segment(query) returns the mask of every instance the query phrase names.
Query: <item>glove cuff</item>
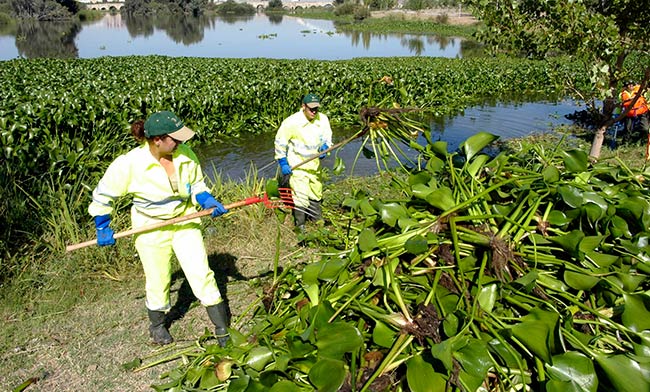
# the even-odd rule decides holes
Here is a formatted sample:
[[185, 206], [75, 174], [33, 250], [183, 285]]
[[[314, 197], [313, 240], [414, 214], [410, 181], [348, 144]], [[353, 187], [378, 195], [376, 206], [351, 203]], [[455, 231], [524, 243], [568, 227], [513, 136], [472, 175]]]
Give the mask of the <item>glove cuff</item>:
[[111, 221], [110, 214], [105, 214], [107, 215], [95, 216], [94, 219], [95, 227], [100, 230], [109, 227], [109, 225]]

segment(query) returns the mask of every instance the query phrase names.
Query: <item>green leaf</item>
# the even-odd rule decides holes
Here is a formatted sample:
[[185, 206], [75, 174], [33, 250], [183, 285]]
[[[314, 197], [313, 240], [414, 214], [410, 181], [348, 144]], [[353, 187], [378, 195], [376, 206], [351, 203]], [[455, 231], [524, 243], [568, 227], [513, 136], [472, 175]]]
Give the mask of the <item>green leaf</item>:
[[548, 374], [551, 380], [547, 385], [546, 392], [596, 392], [598, 388], [598, 379], [593, 362], [583, 354], [573, 351], [562, 354], [553, 356], [553, 365], [546, 364]]
[[511, 328], [513, 335], [527, 347], [532, 352], [546, 362], [550, 363], [551, 361], [549, 340], [551, 331], [545, 323], [538, 321], [527, 321], [516, 325]]
[[358, 241], [361, 252], [366, 252], [374, 249], [378, 246], [374, 230], [367, 228], [361, 231], [358, 237]]
[[563, 185], [556, 187], [563, 200], [565, 204], [572, 208], [577, 208], [581, 207], [583, 203], [583, 199], [582, 192], [579, 188], [569, 185]]
[[431, 364], [427, 363], [422, 357], [421, 355], [415, 355], [406, 362], [407, 371], [406, 376], [408, 384], [409, 390], [415, 392], [423, 392], [444, 391], [446, 388], [446, 379], [440, 374], [435, 372]]
[[365, 198], [359, 202], [359, 208], [360, 208], [363, 215], [367, 217], [368, 216], [376, 215], [378, 213], [377, 212], [372, 206], [368, 200], [368, 199]]
[[505, 364], [505, 366], [512, 368], [518, 368], [520, 363], [523, 363], [525, 367], [525, 362], [519, 352], [515, 348], [496, 338], [489, 341], [488, 346], [490, 350], [493, 354], [498, 356]]
[[344, 161], [339, 157], [337, 156], [335, 159], [335, 163], [334, 163], [332, 171], [334, 175], [340, 175], [344, 173], [345, 173], [346, 166]]
[[560, 180], [560, 173], [558, 169], [554, 166], [547, 166], [542, 172], [543, 177], [545, 182], [550, 184], [555, 183]]
[[616, 237], [620, 237], [631, 238], [632, 234], [629, 228], [627, 221], [618, 215], [615, 215], [611, 217], [609, 229], [613, 237], [618, 238]]
[[286, 380], [280, 380], [280, 381], [274, 384], [273, 385], [269, 390], [269, 392], [298, 392], [302, 391], [296, 384], [290, 381]]
[[319, 392], [335, 392], [340, 389], [344, 382], [346, 375], [345, 363], [340, 360], [336, 360], [328, 358], [322, 358], [309, 370], [309, 380]]
[[646, 392], [650, 391], [650, 370], [647, 363], [640, 363], [625, 355], [620, 354], [611, 356], [599, 355], [595, 356], [596, 361], [605, 373], [615, 391], [620, 392]]
[[269, 198], [278, 198], [280, 197], [278, 180], [274, 179], [268, 179], [266, 183], [265, 189], [266, 193]]
[[448, 371], [452, 371], [454, 369], [453, 360], [453, 356], [455, 352], [466, 345], [468, 341], [468, 337], [464, 335], [456, 335], [452, 337], [437, 344], [432, 345], [431, 349], [431, 353], [433, 357], [441, 361], [445, 367]]
[[426, 252], [429, 250], [429, 246], [427, 240], [424, 236], [420, 235], [416, 235], [411, 237], [406, 241], [404, 245], [404, 249], [408, 252], [415, 255], [421, 254]]
[[552, 242], [559, 245], [572, 256], [577, 257], [580, 244], [582, 240], [585, 236], [584, 232], [579, 230], [574, 230], [565, 235], [548, 237], [548, 239]]
[[485, 154], [481, 154], [476, 157], [467, 168], [467, 171], [470, 176], [475, 177], [479, 174], [480, 174], [480, 170], [484, 167], [484, 164], [488, 161], [490, 157], [489, 156]]
[[386, 203], [381, 206], [380, 211], [381, 218], [383, 222], [392, 227], [395, 227], [399, 219], [408, 217], [408, 213], [405, 207], [398, 203]]
[[477, 296], [478, 301], [481, 309], [488, 313], [491, 312], [498, 297], [497, 292], [497, 284], [490, 284], [482, 287], [480, 291]]
[[624, 309], [622, 315], [622, 324], [634, 331], [639, 332], [650, 329], [650, 297], [643, 294], [632, 294], [624, 293], [623, 297], [625, 301]]
[[567, 270], [564, 273], [564, 280], [568, 286], [578, 290], [589, 290], [597, 284], [601, 280], [597, 277], [591, 276], [585, 273], [581, 273]]
[[601, 244], [605, 237], [606, 236], [586, 236], [580, 241], [578, 249], [582, 252], [589, 252], [593, 251], [597, 248], [599, 248]]
[[499, 138], [498, 136], [484, 132], [478, 132], [465, 140], [460, 146], [464, 153], [466, 157], [468, 162], [472, 160], [472, 158], [484, 148]]
[[248, 354], [246, 362], [246, 365], [258, 371], [262, 371], [267, 364], [272, 360], [273, 356], [273, 351], [266, 347], [262, 346], [258, 346], [251, 349]]
[[393, 343], [397, 336], [397, 332], [382, 322], [375, 320], [375, 326], [372, 332], [373, 342], [378, 345], [382, 347], [388, 348], [392, 347]]
[[[477, 339], [469, 339], [468, 344], [457, 351], [454, 356], [459, 362], [465, 372], [472, 376], [477, 378], [481, 381], [485, 379], [490, 368], [494, 366], [488, 351], [487, 345], [484, 341]], [[475, 390], [479, 385], [475, 385], [471, 390]]]
[[552, 210], [549, 214], [547, 219], [549, 223], [553, 224], [552, 225], [561, 227], [571, 222], [572, 219], [568, 218], [565, 214], [565, 213], [559, 210]]
[[215, 370], [212, 366], [207, 368], [204, 368], [203, 373], [200, 380], [199, 387], [204, 390], [208, 390], [222, 383], [217, 377]]
[[407, 180], [408, 184], [412, 186], [415, 185], [420, 184], [420, 185], [424, 184], [428, 184], [428, 183], [431, 179], [431, 174], [425, 171], [421, 171], [410, 175]]
[[228, 390], [228, 392], [242, 392], [246, 391], [251, 381], [251, 380], [250, 376], [246, 375], [241, 375], [237, 378], [232, 379], [229, 383]]
[[334, 281], [338, 278], [347, 265], [347, 261], [340, 259], [329, 259], [322, 262], [318, 277], [321, 280], [329, 282]]
[[451, 189], [447, 187], [441, 187], [434, 190], [426, 196], [426, 201], [431, 205], [443, 211], [446, 211], [454, 207], [456, 203], [453, 197], [453, 193]]
[[440, 158], [445, 158], [448, 154], [447, 142], [445, 141], [437, 141], [429, 145], [432, 151]]
[[136, 358], [132, 360], [132, 361], [124, 363], [121, 365], [123, 369], [129, 371], [137, 368], [142, 365], [142, 361], [140, 358]]
[[617, 205], [617, 209], [629, 212], [634, 218], [639, 219], [642, 217], [647, 203], [645, 200], [638, 197], [629, 197], [624, 199]]
[[594, 263], [600, 268], [605, 268], [610, 266], [619, 260], [619, 256], [610, 254], [596, 252], [592, 251], [586, 253], [586, 257]]
[[413, 185], [412, 184], [411, 190], [414, 197], [425, 200], [428, 196], [433, 190], [431, 187], [426, 184], [417, 183]]
[[638, 274], [634, 273], [627, 271], [623, 273], [617, 272], [615, 276], [622, 282], [622, 287], [626, 292], [630, 293], [635, 291], [639, 286], [642, 283], [648, 279], [648, 276], [644, 274]]
[[344, 354], [358, 349], [363, 343], [363, 338], [358, 330], [353, 326], [344, 322], [335, 322], [333, 323], [324, 325], [317, 329], [316, 334], [317, 339], [315, 344], [318, 348], [318, 355], [340, 360]]
[[566, 170], [573, 173], [578, 173], [586, 171], [588, 166], [588, 155], [584, 151], [580, 150], [575, 150], [565, 151], [561, 150]]
[[299, 336], [293, 335], [289, 335], [286, 339], [287, 345], [292, 358], [302, 358], [315, 351], [316, 347], [310, 343], [302, 340]]
[[555, 346], [555, 334], [559, 320], [559, 316], [557, 313], [543, 310], [539, 308], [532, 308], [528, 314], [521, 318], [521, 322], [511, 328], [513, 335], [526, 346], [529, 350], [542, 359], [545, 363], [551, 363], [551, 353]]

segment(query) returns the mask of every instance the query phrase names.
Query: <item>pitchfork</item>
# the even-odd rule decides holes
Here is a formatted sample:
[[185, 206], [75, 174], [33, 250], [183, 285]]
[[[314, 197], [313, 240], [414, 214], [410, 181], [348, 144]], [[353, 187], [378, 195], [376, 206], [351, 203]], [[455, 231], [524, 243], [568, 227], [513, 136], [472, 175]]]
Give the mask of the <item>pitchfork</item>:
[[[294, 207], [290, 189], [282, 188], [278, 188], [276, 192], [280, 195], [280, 200], [273, 200], [269, 198], [268, 193], [264, 193], [264, 195], [251, 197], [223, 206], [228, 210], [249, 205], [261, 203], [268, 208], [288, 208], [290, 209]], [[213, 212], [214, 208], [209, 208], [188, 215], [182, 216], [140, 227], [131, 229], [114, 234], [114, 238], [116, 239], [153, 230], [170, 225], [190, 220], [204, 216], [209, 215]], [[70, 251], [98, 244], [96, 239], [76, 244], [67, 246], [65, 251]]]

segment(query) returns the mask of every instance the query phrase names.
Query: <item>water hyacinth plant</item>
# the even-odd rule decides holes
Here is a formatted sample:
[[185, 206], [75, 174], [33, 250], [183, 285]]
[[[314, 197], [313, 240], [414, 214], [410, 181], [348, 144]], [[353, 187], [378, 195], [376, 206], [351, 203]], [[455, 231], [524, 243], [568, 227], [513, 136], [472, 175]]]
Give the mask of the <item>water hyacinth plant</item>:
[[551, 391], [650, 391], [650, 299], [648, 295], [650, 199], [645, 185], [650, 171], [634, 172], [623, 165], [591, 164], [580, 150], [547, 149], [534, 143], [488, 156], [483, 150], [498, 138], [480, 132], [466, 140], [457, 152], [449, 152], [444, 142], [430, 143], [421, 149], [426, 165], [405, 175], [395, 175], [393, 183], [404, 196], [401, 200], [382, 201], [360, 192], [342, 202], [343, 213], [330, 230], [347, 235], [334, 241], [318, 262], [284, 270], [250, 311], [254, 314], [247, 333], [232, 330], [232, 346], [221, 348], [207, 336], [165, 359], [186, 358], [180, 367], [163, 375], [165, 381], [155, 390], [302, 391], [338, 391], [439, 390], [478, 391], [542, 390]]

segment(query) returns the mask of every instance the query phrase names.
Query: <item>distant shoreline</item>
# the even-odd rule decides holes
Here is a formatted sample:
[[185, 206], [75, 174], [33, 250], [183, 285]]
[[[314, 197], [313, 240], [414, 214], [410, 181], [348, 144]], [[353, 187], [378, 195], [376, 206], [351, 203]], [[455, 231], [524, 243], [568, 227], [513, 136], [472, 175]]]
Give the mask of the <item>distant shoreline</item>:
[[478, 19], [473, 16], [469, 13], [457, 8], [438, 8], [434, 9], [425, 9], [416, 11], [412, 10], [398, 9], [383, 11], [372, 11], [370, 15], [374, 18], [384, 18], [382, 17], [409, 20], [434, 20], [438, 17], [445, 15], [447, 16], [447, 23], [451, 25], [470, 25], [478, 23]]

